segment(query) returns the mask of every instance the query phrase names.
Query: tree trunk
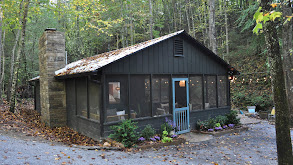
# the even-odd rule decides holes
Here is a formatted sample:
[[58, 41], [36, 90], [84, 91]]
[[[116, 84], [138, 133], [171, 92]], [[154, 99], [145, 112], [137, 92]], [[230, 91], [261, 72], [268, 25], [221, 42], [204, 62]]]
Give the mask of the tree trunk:
[[190, 4], [189, 4], [187, 0], [184, 2], [186, 3], [185, 6], [186, 17], [188, 29], [188, 33], [191, 33], [190, 19], [188, 11], [189, 13], [189, 10], [188, 9]]
[[[203, 15], [204, 23], [205, 27], [208, 25], [207, 20], [206, 5], [205, 3], [203, 6], [204, 12], [203, 10]], [[208, 37], [208, 28], [205, 28], [204, 42], [205, 45], [209, 44], [207, 43]], [[208, 47], [211, 47], [211, 45], [208, 45]]]
[[[1, 4], [0, 5], [0, 76], [2, 77], [1, 75], [2, 71], [4, 68], [2, 70], [2, 56], [3, 58], [2, 49], [2, 43], [3, 45], [2, 40], [2, 19], [3, 15], [2, 8], [2, 4]], [[2, 80], [1, 78], [0, 85], [0, 98], [2, 98]], [[0, 99], [0, 103], [2, 103], [2, 99]], [[1, 1], [0, 2], [1, 3]]]
[[[132, 46], [133, 44], [134, 46], [134, 36], [133, 23], [133, 18], [132, 13], [131, 11], [129, 15], [130, 21], [130, 32], [131, 42], [130, 40]], [[132, 8], [132, 2], [130, 7]]]
[[[290, 56], [290, 51], [292, 48], [292, 21], [290, 21], [283, 25], [282, 34], [282, 41], [283, 55], [283, 66], [285, 77], [286, 91], [288, 100], [288, 104], [290, 113], [290, 122], [292, 126], [293, 124], [293, 79], [293, 71], [291, 70], [293, 67], [293, 58], [291, 54]], [[292, 15], [292, 11], [290, 7], [290, 3], [287, 5], [282, 6], [283, 12], [283, 17], [290, 16]]]
[[173, 9], [173, 17], [174, 29], [173, 30], [177, 31], [177, 27], [176, 16], [176, 0], [172, 0], [173, 7], [172, 5]]
[[[121, 39], [122, 47], [124, 48], [125, 47], [124, 32], [124, 21], [121, 23], [122, 24], [121, 27], [122, 25], [121, 30], [122, 28], [121, 33]], [[123, 1], [121, 1], [121, 18], [124, 20], [123, 9]]]
[[153, 19], [152, 4], [152, 0], [149, 0], [149, 15], [150, 13], [149, 18], [149, 25], [150, 23], [149, 27], [150, 35], [150, 39], [153, 39]]
[[192, 33], [191, 33], [194, 38], [195, 36], [195, 26], [194, 15], [192, 11], [192, 6], [190, 0], [188, 0], [189, 4], [189, 8], [191, 19], [192, 29]]
[[166, 28], [168, 28], [168, 33], [171, 33], [172, 23], [170, 26], [170, 22], [173, 22], [169, 19], [172, 18], [171, 15], [168, 5], [169, 3], [165, 1], [167, 0], [162, 0], [164, 11], [164, 19], [165, 17], [164, 24], [164, 28], [168, 27]]
[[22, 22], [20, 22], [22, 29], [21, 27], [20, 45], [17, 52], [16, 57], [16, 61], [14, 65], [14, 72], [12, 80], [12, 85], [10, 93], [10, 97], [11, 96], [9, 101], [10, 105], [10, 111], [14, 113], [15, 109], [16, 90], [17, 84], [17, 78], [19, 66], [21, 54], [24, 51], [23, 48], [25, 36], [26, 25], [27, 19], [27, 15], [28, 11], [29, 3], [30, 0], [25, 0], [24, 2], [23, 0], [24, 6], [24, 8]]
[[[277, 26], [275, 22], [267, 22], [264, 26], [264, 31], [268, 52], [269, 56], [271, 60], [271, 69], [273, 92], [274, 99], [276, 111], [276, 120], [275, 124], [276, 132], [276, 142], [277, 146], [278, 164], [281, 165], [288, 165], [293, 164], [292, 157], [292, 148], [290, 132], [289, 111], [285, 87], [284, 73], [283, 72], [281, 55], [279, 43], [276, 26]], [[270, 11], [270, 6], [268, 0], [261, 0], [261, 5], [265, 11]]]
[[[224, 16], [225, 14], [225, 24], [226, 38], [226, 56], [230, 56], [229, 55], [229, 33], [228, 24], [227, 9], [227, 5], [225, 5]], [[225, 56], [224, 57], [223, 55], [223, 59], [226, 59], [224, 58]], [[227, 62], [229, 63], [228, 60]]]
[[8, 87], [8, 92], [7, 99], [10, 100], [11, 95], [10, 95], [11, 93], [12, 79], [14, 71], [15, 57], [15, 51], [18, 44], [20, 34], [20, 30], [17, 30], [17, 33], [15, 37], [15, 41], [12, 51], [10, 63], [10, 73]]
[[[5, 35], [5, 29], [3, 33], [2, 42], [3, 44], [1, 45], [2, 53], [1, 51], [2, 55], [2, 70], [0, 80], [0, 97], [2, 97], [2, 93], [4, 82], [5, 66], [5, 55], [4, 51]], [[2, 102], [2, 98], [0, 102], [1, 104]]]
[[216, 55], [217, 53], [217, 49], [216, 36], [215, 19], [215, 0], [209, 0], [209, 36], [210, 46], [212, 50]]

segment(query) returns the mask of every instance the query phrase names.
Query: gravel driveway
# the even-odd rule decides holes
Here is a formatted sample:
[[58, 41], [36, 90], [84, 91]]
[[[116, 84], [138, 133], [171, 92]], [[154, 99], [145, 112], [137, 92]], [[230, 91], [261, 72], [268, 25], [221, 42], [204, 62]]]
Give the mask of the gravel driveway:
[[150, 149], [143, 151], [133, 151], [129, 152], [117, 151], [101, 151], [85, 150], [66, 146], [59, 144], [51, 144], [51, 142], [37, 139], [33, 137], [22, 137], [17, 135], [22, 133], [10, 134], [0, 129], [0, 163], [12, 165], [15, 164], [45, 164], [96, 164], [100, 165], [107, 164], [141, 165], [154, 164], [197, 164], [255, 164], [262, 165], [277, 164], [277, 158], [275, 138], [275, 131], [274, 126], [265, 121], [260, 122], [262, 123], [248, 125], [249, 129], [248, 131], [237, 134], [229, 134], [214, 138], [208, 141], [197, 143], [191, 143], [178, 146], [171, 146], [158, 149]]

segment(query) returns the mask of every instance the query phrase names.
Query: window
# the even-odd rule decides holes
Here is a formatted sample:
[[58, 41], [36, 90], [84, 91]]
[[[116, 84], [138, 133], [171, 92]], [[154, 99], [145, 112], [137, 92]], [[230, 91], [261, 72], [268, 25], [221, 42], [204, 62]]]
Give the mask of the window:
[[128, 86], [127, 75], [117, 76], [119, 75], [115, 76], [106, 76], [107, 84], [107, 88], [108, 93], [106, 108], [106, 121], [109, 122], [123, 120], [128, 118], [127, 109], [128, 111]]
[[120, 103], [120, 82], [109, 82], [109, 103], [111, 104], [115, 104]]
[[86, 77], [84, 78], [80, 78], [76, 79], [76, 95], [77, 101], [76, 99], [77, 103], [76, 103], [77, 105], [77, 115], [85, 117], [87, 117], [87, 79]]
[[228, 91], [227, 90], [227, 76], [218, 76], [218, 103], [219, 107], [227, 106], [228, 97], [227, 96]]
[[88, 81], [88, 85], [89, 99], [89, 115], [90, 119], [96, 120], [100, 120], [100, 116], [101, 102], [101, 85], [92, 81]]
[[212, 108], [213, 108], [217, 107], [216, 94], [216, 76], [206, 76], [205, 79], [205, 83], [204, 83], [205, 85], [204, 90], [205, 88], [204, 92], [205, 96], [205, 109]]
[[183, 40], [175, 39], [174, 42], [174, 56], [180, 56], [178, 57], [183, 56]]
[[137, 118], [151, 116], [150, 97], [150, 76], [144, 75], [134, 75], [130, 77], [130, 84], [131, 88], [130, 89], [130, 114], [131, 118]]
[[169, 114], [170, 104], [169, 104], [170, 86], [169, 87], [170, 82], [170, 78], [167, 76], [153, 76], [152, 81], [152, 95], [153, 93], [152, 100], [153, 104], [154, 116], [157, 116]]
[[189, 85], [190, 104], [190, 108], [193, 110], [196, 110], [203, 109], [203, 104], [202, 87], [202, 76], [190, 76], [189, 79], [190, 82]]

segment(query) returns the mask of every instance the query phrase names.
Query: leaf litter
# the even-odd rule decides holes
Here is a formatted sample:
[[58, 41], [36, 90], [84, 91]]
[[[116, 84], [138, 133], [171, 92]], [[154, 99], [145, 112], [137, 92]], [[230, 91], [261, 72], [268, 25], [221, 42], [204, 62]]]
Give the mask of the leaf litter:
[[40, 137], [44, 139], [49, 140], [52, 142], [61, 142], [67, 145], [98, 146], [102, 146], [102, 144], [97, 141], [93, 139], [83, 135], [66, 126], [64, 127], [57, 127], [51, 128], [45, 125], [41, 120], [39, 113], [33, 109], [33, 104], [32, 100], [23, 100], [17, 104], [15, 113], [9, 112], [9, 104], [4, 100], [3, 104], [0, 107], [0, 127], [5, 130], [10, 130], [17, 132], [22, 132], [24, 135], [29, 136]]

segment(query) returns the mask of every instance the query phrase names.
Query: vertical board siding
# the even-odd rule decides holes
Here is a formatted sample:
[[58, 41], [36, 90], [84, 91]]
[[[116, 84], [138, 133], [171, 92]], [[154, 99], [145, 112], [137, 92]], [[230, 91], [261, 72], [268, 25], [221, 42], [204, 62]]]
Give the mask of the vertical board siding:
[[173, 70], [173, 64], [174, 62], [173, 57], [174, 59], [173, 52], [174, 48], [173, 47], [173, 40], [174, 42], [173, 38], [171, 41], [171, 38], [169, 44], [168, 42], [168, 47], [167, 51], [168, 55], [168, 59], [165, 60], [168, 62], [168, 71], [170, 74]]
[[[158, 45], [154, 45], [156, 46], [153, 46], [153, 53], [152, 51], [153, 60], [151, 64], [150, 62], [150, 68], [151, 67], [155, 68], [154, 69], [154, 73], [158, 73], [159, 71], [159, 57], [158, 53], [157, 53], [159, 49], [157, 48], [159, 48]], [[153, 63], [153, 66], [151, 66], [152, 65]]]
[[159, 73], [163, 73], [163, 65], [164, 67], [163, 60], [163, 49], [165, 45], [164, 43], [166, 42], [164, 42], [160, 44], [160, 47], [158, 47], [158, 52], [154, 52], [155, 55], [159, 57], [159, 61], [158, 65], [159, 69], [158, 71]]
[[154, 53], [154, 47], [150, 47], [149, 49], [150, 50], [145, 52], [149, 54], [146, 54], [148, 57], [149, 62], [148, 63], [149, 72], [152, 73], [156, 70], [155, 69], [153, 66], [155, 65], [152, 63], [156, 62], [154, 60], [154, 56], [153, 51]]
[[137, 70], [137, 73], [142, 73], [143, 69], [143, 62], [142, 51], [141, 51], [135, 55], [137, 59], [137, 68], [136, 66]]
[[[108, 65], [103, 68], [103, 73], [112, 74], [162, 74], [216, 74], [227, 74], [227, 68], [221, 64], [220, 64], [212, 57], [206, 54], [202, 49], [197, 47], [191, 42], [183, 37], [175, 36], [159, 43], [148, 47], [142, 50], [128, 56], [122, 59], [115, 61]], [[174, 47], [173, 43], [174, 39], [183, 39], [183, 51], [184, 57], [174, 57]]]
[[163, 64], [162, 62], [163, 66], [163, 73], [168, 73], [169, 71], [169, 69], [168, 64], [169, 66], [168, 60], [170, 57], [169, 58], [169, 53], [168, 49], [169, 51], [169, 47], [172, 43], [173, 45], [172, 39], [170, 39], [162, 43], [164, 44], [162, 52], [163, 60]]
[[150, 50], [149, 48], [147, 52], [147, 50], [143, 50], [142, 52], [143, 58], [143, 62], [142, 60], [143, 64], [143, 73], [149, 73], [149, 64], [148, 66], [149, 62], [149, 58], [148, 56], [150, 51]]

